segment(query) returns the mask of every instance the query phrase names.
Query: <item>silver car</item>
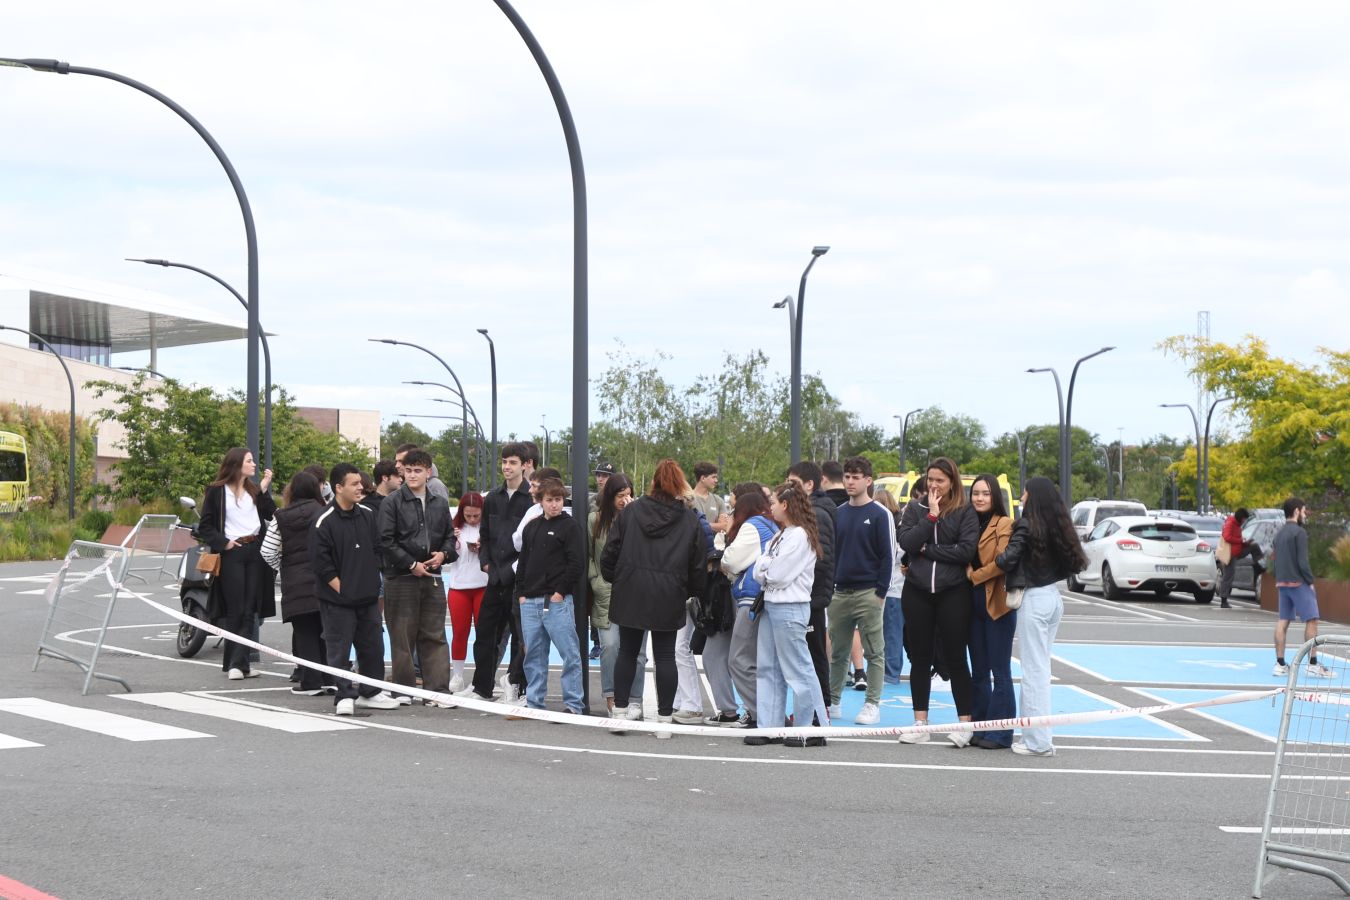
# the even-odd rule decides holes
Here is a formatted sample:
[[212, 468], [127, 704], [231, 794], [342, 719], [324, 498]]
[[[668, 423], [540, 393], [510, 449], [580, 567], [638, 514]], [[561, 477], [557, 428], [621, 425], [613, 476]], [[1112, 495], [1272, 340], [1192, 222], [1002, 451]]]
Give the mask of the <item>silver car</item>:
[[1209, 603], [1213, 599], [1217, 576], [1213, 547], [1198, 536], [1193, 526], [1181, 520], [1158, 516], [1118, 516], [1100, 522], [1084, 541], [1083, 546], [1089, 564], [1082, 573], [1069, 579], [1068, 588], [1081, 591], [1086, 586], [1099, 586], [1106, 599], [1119, 600], [1131, 591], [1152, 591], [1161, 599], [1177, 591], [1191, 593], [1198, 603]]

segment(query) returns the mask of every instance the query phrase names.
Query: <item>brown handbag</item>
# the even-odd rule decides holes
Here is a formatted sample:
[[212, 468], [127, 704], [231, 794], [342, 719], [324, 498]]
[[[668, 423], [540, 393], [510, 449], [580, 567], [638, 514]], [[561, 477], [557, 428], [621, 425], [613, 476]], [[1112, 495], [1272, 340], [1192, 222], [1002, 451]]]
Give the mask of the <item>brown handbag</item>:
[[199, 555], [196, 562], [196, 570], [200, 572], [206, 573], [214, 577], [218, 576], [220, 572], [221, 559], [220, 554], [208, 552], [204, 552]]

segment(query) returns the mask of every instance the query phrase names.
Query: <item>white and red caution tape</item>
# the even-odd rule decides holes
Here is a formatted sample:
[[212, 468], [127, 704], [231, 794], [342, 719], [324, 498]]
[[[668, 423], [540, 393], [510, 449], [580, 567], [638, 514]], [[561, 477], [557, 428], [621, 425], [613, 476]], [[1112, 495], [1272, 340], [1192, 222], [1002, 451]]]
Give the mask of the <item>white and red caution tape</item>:
[[[232, 633], [118, 585], [117, 592], [131, 595], [179, 621], [283, 660], [359, 684], [465, 709], [535, 720], [627, 731], [668, 732], [680, 734], [727, 737], [728, 729], [715, 726], [685, 725], [578, 715], [459, 696], [362, 676], [354, 672], [308, 661]], [[808, 736], [831, 737], [898, 737], [905, 734], [1003, 730], [1093, 723], [1267, 699], [1285, 693], [1285, 686], [1262, 690], [1238, 692], [1198, 701], [1128, 708], [1121, 707], [1090, 711], [1029, 717], [1017, 717], [986, 721], [879, 727], [806, 726], [737, 730], [737, 734], [755, 734], [767, 737]], [[1298, 698], [1313, 702], [1326, 702], [1324, 694], [1298, 692]]]

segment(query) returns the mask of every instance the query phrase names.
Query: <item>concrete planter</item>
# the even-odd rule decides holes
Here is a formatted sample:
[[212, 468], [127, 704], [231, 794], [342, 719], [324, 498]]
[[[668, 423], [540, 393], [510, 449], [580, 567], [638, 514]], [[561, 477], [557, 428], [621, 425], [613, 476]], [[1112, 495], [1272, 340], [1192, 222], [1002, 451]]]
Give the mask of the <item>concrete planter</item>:
[[[1319, 610], [1322, 620], [1350, 624], [1350, 582], [1318, 578], [1315, 582]], [[1261, 588], [1259, 594], [1261, 608], [1273, 612], [1278, 612], [1278, 590], [1273, 577], [1268, 574], [1261, 577]]]

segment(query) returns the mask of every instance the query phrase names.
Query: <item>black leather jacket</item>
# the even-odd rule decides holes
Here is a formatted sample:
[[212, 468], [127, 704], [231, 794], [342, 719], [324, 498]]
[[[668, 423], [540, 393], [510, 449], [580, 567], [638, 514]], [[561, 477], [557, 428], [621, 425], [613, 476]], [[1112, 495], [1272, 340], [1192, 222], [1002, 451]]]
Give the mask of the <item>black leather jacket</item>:
[[378, 516], [379, 545], [383, 571], [386, 577], [409, 576], [415, 562], [424, 562], [436, 551], [444, 552], [444, 562], [449, 563], [457, 558], [449, 505], [444, 499], [426, 491], [425, 512], [422, 503], [405, 484], [387, 496], [380, 504]]
[[1046, 568], [1045, 561], [1036, 562], [1031, 551], [1030, 527], [1026, 519], [1020, 519], [1015, 523], [1008, 547], [995, 559], [995, 564], [1007, 574], [1006, 585], [1010, 588], [1028, 588], [1052, 585], [1074, 573], [1068, 559], [1054, 560], [1051, 568]]

